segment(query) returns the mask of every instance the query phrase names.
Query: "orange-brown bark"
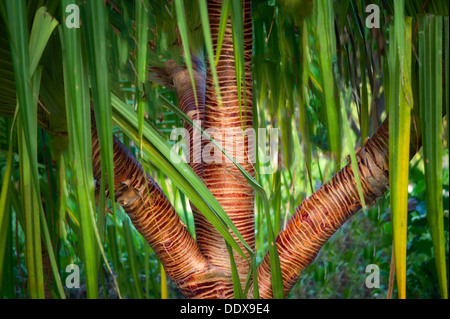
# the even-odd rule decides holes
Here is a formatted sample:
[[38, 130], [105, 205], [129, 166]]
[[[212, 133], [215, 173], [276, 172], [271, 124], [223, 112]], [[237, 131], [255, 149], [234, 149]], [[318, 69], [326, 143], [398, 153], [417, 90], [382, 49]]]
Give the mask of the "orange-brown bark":
[[[204, 128], [210, 131], [214, 137], [230, 155], [235, 156], [240, 150], [245, 158], [237, 159], [240, 165], [254, 177], [254, 168], [248, 157], [253, 150], [247, 138], [242, 138], [242, 132], [248, 128], [252, 128], [252, 75], [251, 69], [252, 41], [252, 30], [251, 7], [250, 1], [243, 1], [244, 22], [245, 83], [242, 83], [242, 101], [241, 110], [239, 107], [231, 26], [231, 18], [228, 19], [219, 60], [216, 68], [222, 101], [222, 106], [219, 106], [210, 66], [208, 64], [206, 83]], [[219, 150], [214, 150], [214, 155], [220, 154], [220, 162], [203, 163], [203, 180], [205, 184], [221, 205], [249, 246], [254, 249], [255, 245], [254, 222], [254, 191], [233, 163], [226, 161]], [[222, 269], [226, 272], [231, 273], [229, 255], [223, 238], [208, 222], [196, 224], [197, 237], [199, 244], [206, 258], [214, 265]], [[208, 1], [208, 9], [213, 47], [216, 52], [222, 1]], [[248, 262], [240, 255], [234, 254], [239, 275], [244, 281], [249, 267]], [[233, 129], [237, 132], [235, 141], [227, 146], [224, 142], [226, 137], [225, 133], [226, 129]], [[242, 245], [242, 251], [247, 252]]]
[[[192, 60], [194, 75], [194, 79], [197, 102], [196, 104], [192, 85], [188, 70], [184, 67], [179, 66], [172, 60], [166, 61], [166, 69], [177, 94], [178, 102], [178, 106], [182, 112], [186, 114], [192, 121], [198, 121], [203, 124], [205, 109], [205, 83], [206, 79], [205, 68], [202, 61], [201, 61], [194, 56]], [[198, 134], [199, 139], [194, 137], [194, 128], [185, 122], [184, 128], [189, 132], [190, 150], [189, 163], [191, 167], [201, 179], [203, 175], [203, 164], [201, 161], [201, 132], [196, 131], [195, 134]]]
[[[126, 147], [115, 137], [113, 142], [114, 170], [114, 184], [115, 198], [129, 216], [134, 226], [143, 236], [153, 249], [164, 266], [167, 274], [182, 293], [189, 297], [194, 297], [204, 291], [204, 277], [215, 277], [220, 276], [208, 263], [199, 250], [198, 246], [177, 214], [168, 199], [152, 178], [148, 175]], [[92, 146], [93, 172], [96, 179], [101, 178], [100, 149], [96, 129], [92, 129]]]
[[[302, 270], [312, 262], [323, 245], [343, 224], [361, 208], [359, 196], [354, 175], [350, 162], [328, 182], [298, 206], [286, 227], [279, 235], [276, 241], [281, 267], [285, 296], [289, 292], [299, 277]], [[365, 200], [368, 204], [372, 203], [386, 192], [389, 183], [388, 168], [388, 151], [389, 147], [388, 136], [388, 121], [386, 120], [376, 133], [357, 153], [358, 168]], [[269, 257], [267, 254], [258, 269], [258, 280], [261, 298], [272, 298]]]
[[[179, 66], [172, 60], [166, 62], [166, 69], [169, 77], [174, 85], [178, 100], [178, 107], [193, 121], [197, 121], [201, 128], [203, 128], [204, 117], [205, 113], [205, 95], [206, 71], [202, 62], [193, 56], [192, 62], [193, 66], [195, 88], [196, 96], [195, 96], [188, 70], [184, 67]], [[184, 127], [189, 132], [189, 165], [201, 180], [203, 177], [203, 172], [202, 151], [204, 143], [201, 138], [202, 133], [195, 129], [189, 124], [185, 122]], [[213, 227], [209, 222], [191, 202], [190, 205], [192, 210], [196, 232], [196, 240], [201, 252], [205, 253], [205, 238], [203, 234], [199, 229], [204, 225], [209, 225], [212, 229]]]

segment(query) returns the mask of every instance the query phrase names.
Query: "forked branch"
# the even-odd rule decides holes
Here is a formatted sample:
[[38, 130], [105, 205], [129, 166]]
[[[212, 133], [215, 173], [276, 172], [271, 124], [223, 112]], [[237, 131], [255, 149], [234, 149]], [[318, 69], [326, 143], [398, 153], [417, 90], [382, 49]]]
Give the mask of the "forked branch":
[[[113, 136], [114, 178], [114, 184], [115, 198], [129, 216], [135, 228], [140, 232], [150, 245], [164, 266], [166, 273], [183, 294], [189, 297], [195, 297], [201, 288], [199, 282], [202, 277], [214, 277], [214, 271], [200, 251], [197, 244], [190, 234], [166, 196], [151, 177], [145, 172], [140, 164], [131, 153], [117, 138]], [[92, 124], [92, 153], [94, 178], [101, 179], [100, 148], [95, 123]]]

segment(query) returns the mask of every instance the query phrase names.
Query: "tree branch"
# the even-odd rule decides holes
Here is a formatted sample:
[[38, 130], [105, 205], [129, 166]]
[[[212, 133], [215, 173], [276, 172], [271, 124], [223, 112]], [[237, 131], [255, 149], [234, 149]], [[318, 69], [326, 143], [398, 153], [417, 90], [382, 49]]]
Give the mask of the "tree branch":
[[[211, 267], [200, 251], [198, 246], [181, 220], [166, 196], [151, 177], [145, 172], [140, 164], [123, 144], [117, 138], [113, 136], [114, 176], [114, 184], [115, 198], [129, 216], [134, 226], [143, 236], [153, 249], [164, 266], [168, 276], [180, 290], [184, 294], [188, 297], [194, 297], [200, 294], [205, 290], [202, 283], [202, 278], [213, 278], [220, 277], [216, 270]], [[95, 123], [92, 124], [92, 153], [94, 178], [101, 179], [100, 148]]]
[[[279, 235], [276, 240], [282, 272], [285, 295], [289, 292], [299, 277], [301, 271], [312, 262], [323, 245], [349, 218], [361, 208], [358, 192], [353, 172], [349, 163], [311, 196], [305, 200], [298, 206], [285, 229]], [[377, 132], [360, 150], [357, 155], [358, 166], [361, 182], [366, 203], [371, 203], [385, 192], [389, 182], [388, 169], [388, 150], [389, 146], [388, 137], [388, 121], [386, 121]], [[269, 257], [268, 253], [258, 268], [258, 280], [261, 298], [272, 298]]]
[[[312, 263], [324, 243], [352, 216], [361, 209], [361, 205], [353, 172], [349, 163], [326, 183], [297, 207], [286, 228], [279, 235], [276, 240], [282, 272], [285, 296], [289, 292], [299, 277], [302, 270]], [[388, 120], [387, 118], [377, 131], [357, 153], [358, 168], [365, 200], [369, 205], [374, 203], [376, 199], [382, 196], [389, 186], [389, 162], [388, 153], [389, 147]], [[267, 254], [258, 268], [258, 281], [261, 298], [272, 298], [272, 289], [271, 285], [269, 255]], [[413, 117], [411, 131], [410, 160], [420, 148], [421, 144], [419, 122], [417, 118]]]

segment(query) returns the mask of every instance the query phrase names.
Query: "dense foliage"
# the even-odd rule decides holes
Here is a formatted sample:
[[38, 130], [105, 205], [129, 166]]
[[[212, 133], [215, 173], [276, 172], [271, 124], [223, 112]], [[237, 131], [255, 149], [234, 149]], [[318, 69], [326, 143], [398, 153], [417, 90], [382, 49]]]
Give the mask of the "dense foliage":
[[[172, 285], [154, 251], [135, 228], [120, 205], [115, 204], [114, 190], [104, 177], [95, 181], [92, 172], [91, 134], [91, 104], [94, 110], [100, 140], [102, 170], [113, 176], [112, 134], [118, 137], [162, 189], [191, 234], [195, 237], [192, 203], [206, 216], [223, 223], [221, 234], [237, 253], [241, 243], [228, 233], [232, 226], [224, 217], [225, 212], [187, 163], [173, 163], [168, 154], [176, 141], [170, 139], [171, 130], [182, 127], [185, 119], [179, 111], [177, 96], [164, 68], [167, 61], [172, 59], [191, 70], [189, 54], [203, 59], [206, 66], [215, 60], [201, 10], [207, 7], [207, 1], [121, 1], [117, 0], [80, 2], [81, 29], [67, 28], [70, 0], [7, 1], [0, 2], [0, 199], [0, 298], [183, 298], [180, 292]], [[393, 188], [377, 201], [349, 220], [324, 246], [313, 264], [303, 272], [287, 298], [385, 298], [393, 288], [393, 297], [432, 298], [448, 295], [449, 206], [448, 117], [449, 99], [447, 62], [449, 49], [448, 6], [447, 1], [373, 1], [379, 9], [379, 28], [366, 27], [367, 7], [372, 1], [332, 0], [267, 1], [253, 0], [252, 5], [253, 33], [253, 127], [279, 128], [278, 164], [273, 174], [263, 174], [265, 148], [260, 150], [251, 184], [256, 193], [255, 202], [256, 247], [253, 261], [258, 265], [271, 248], [271, 230], [265, 227], [270, 223], [275, 236], [282, 231], [297, 206], [310, 196], [348, 162], [354, 162], [355, 153], [389, 115], [391, 148], [399, 152], [389, 170]], [[244, 59], [239, 40], [243, 34], [241, 1], [224, 1], [233, 27], [234, 58], [238, 66]], [[380, 270], [380, 288], [366, 288], [366, 266], [376, 263]], [[410, 160], [400, 147], [409, 149], [409, 137], [422, 133], [424, 147]], [[70, 263], [80, 266], [81, 288], [67, 288], [67, 281]], [[393, 264], [392, 245], [407, 255], [397, 255], [398, 265]], [[392, 222], [391, 212], [402, 222], [401, 227]], [[393, 229], [407, 236], [393, 239]], [[396, 268], [398, 282], [388, 280]], [[404, 125], [409, 118], [413, 124]]]

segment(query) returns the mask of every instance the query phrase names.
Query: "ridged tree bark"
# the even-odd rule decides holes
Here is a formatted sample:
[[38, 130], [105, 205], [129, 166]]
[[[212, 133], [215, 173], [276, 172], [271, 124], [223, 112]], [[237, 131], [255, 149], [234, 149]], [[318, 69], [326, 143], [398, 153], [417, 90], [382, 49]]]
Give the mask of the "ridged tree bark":
[[[251, 8], [250, 1], [244, 1], [244, 16], [245, 90], [241, 94], [247, 98], [239, 108], [234, 58], [233, 42], [231, 30], [231, 18], [228, 19], [217, 70], [218, 78], [223, 105], [219, 106], [210, 66], [208, 65], [206, 72], [201, 62], [194, 56], [193, 61], [196, 92], [198, 105], [196, 105], [188, 70], [175, 64], [172, 60], [166, 63], [166, 69], [168, 76], [176, 91], [180, 109], [193, 120], [201, 121], [201, 127], [209, 133], [228, 153], [234, 157], [241, 151], [242, 157], [237, 161], [254, 177], [254, 168], [247, 155], [253, 151], [247, 140], [241, 133], [248, 128], [252, 128], [252, 80], [251, 73], [252, 31]], [[208, 147], [204, 141], [195, 146], [193, 141], [197, 141], [193, 134], [202, 134], [194, 131], [190, 125], [185, 125], [190, 137], [190, 165], [223, 207], [249, 246], [254, 249], [255, 245], [254, 226], [254, 191], [242, 176], [234, 164], [225, 159], [220, 150]], [[226, 273], [231, 274], [229, 255], [225, 242], [221, 235], [201, 213], [193, 205], [192, 209], [194, 217], [197, 242], [202, 253], [209, 262]], [[221, 11], [221, 1], [208, 1], [208, 9], [213, 47], [216, 51]], [[248, 271], [248, 263], [242, 256], [235, 254], [236, 263], [243, 285]], [[227, 133], [236, 133], [231, 144], [227, 137]], [[212, 160], [205, 159], [210, 155]], [[241, 244], [242, 250], [248, 254]]]
[[[253, 150], [246, 137], [244, 138], [242, 133], [248, 128], [252, 128], [252, 59], [252, 30], [251, 7], [250, 1], [244, 0], [243, 5], [244, 18], [243, 23], [245, 70], [245, 83], [241, 83], [242, 87], [242, 101], [240, 110], [238, 98], [232, 34], [230, 16], [228, 19], [219, 60], [216, 67], [222, 102], [221, 107], [217, 97], [210, 65], [207, 69], [205, 103], [205, 119], [204, 128], [209, 131], [228, 153], [235, 158], [240, 151], [243, 156], [236, 161], [250, 174], [254, 177], [254, 168], [248, 156]], [[224, 209], [248, 245], [254, 250], [255, 246], [254, 203], [254, 191], [233, 163], [227, 160], [218, 149], [214, 149], [214, 155], [219, 154], [219, 162], [204, 163], [203, 181]], [[214, 265], [222, 269], [227, 273], [231, 273], [229, 256], [223, 237], [208, 223], [199, 223], [196, 228], [198, 241], [206, 258]], [[217, 47], [222, 1], [208, 1], [208, 9], [213, 47], [215, 52]], [[240, 255], [234, 254], [237, 267], [243, 285], [249, 268], [248, 262]], [[209, 155], [209, 149], [204, 148], [203, 155]], [[241, 249], [249, 256], [242, 244]], [[233, 132], [237, 134], [230, 138]]]
[[[209, 263], [200, 250], [198, 245], [182, 222], [169, 200], [149, 174], [144, 171], [141, 165], [124, 145], [117, 138], [113, 137], [114, 185], [115, 199], [124, 209], [137, 231], [142, 235], [152, 248], [163, 265], [168, 276], [177, 287], [186, 297], [203, 299], [212, 298], [219, 298], [228, 299], [234, 296], [231, 275]], [[94, 178], [99, 180], [102, 174], [101, 169], [100, 146], [94, 120], [93, 119], [92, 132], [92, 157]]]
[[[289, 292], [299, 277], [302, 270], [312, 262], [323, 245], [348, 219], [361, 209], [361, 204], [355, 179], [350, 162], [328, 182], [321, 187], [311, 196], [300, 204], [296, 209], [294, 214], [290, 219], [285, 229], [278, 235], [276, 242], [279, 255], [285, 295]], [[388, 121], [386, 120], [372, 139], [363, 146], [357, 154], [358, 167], [365, 203], [371, 204], [386, 191], [389, 182], [388, 169], [388, 151], [389, 147], [388, 136]], [[258, 281], [260, 292], [262, 298], [272, 298], [270, 270], [270, 261], [268, 253], [258, 268]]]
[[[362, 208], [355, 178], [352, 170], [351, 163], [349, 163], [332, 177], [330, 181], [324, 184], [308, 198], [303, 201], [296, 209], [284, 230], [279, 233], [276, 240], [277, 248], [279, 254], [285, 297], [289, 293], [303, 270], [313, 261], [324, 244], [345, 222]], [[356, 157], [363, 194], [366, 204], [370, 206], [385, 193], [389, 186], [389, 119], [387, 118], [372, 137], [358, 150]], [[265, 257], [258, 268], [258, 285], [261, 298], [266, 299], [273, 298], [270, 273], [270, 264], [269, 253]], [[418, 152], [422, 144], [420, 133], [420, 120], [413, 115], [411, 123], [410, 150], [410, 160]]]
[[[113, 146], [114, 168], [114, 184], [115, 198], [129, 216], [134, 226], [145, 238], [155, 252], [165, 268], [167, 274], [182, 293], [189, 297], [194, 297], [197, 293], [198, 281], [202, 275], [211, 273], [212, 269], [200, 251], [196, 243], [182, 222], [168, 199], [152, 178], [148, 175], [126, 147], [114, 136]], [[92, 135], [93, 178], [101, 179], [100, 147], [97, 132], [93, 124]]]

